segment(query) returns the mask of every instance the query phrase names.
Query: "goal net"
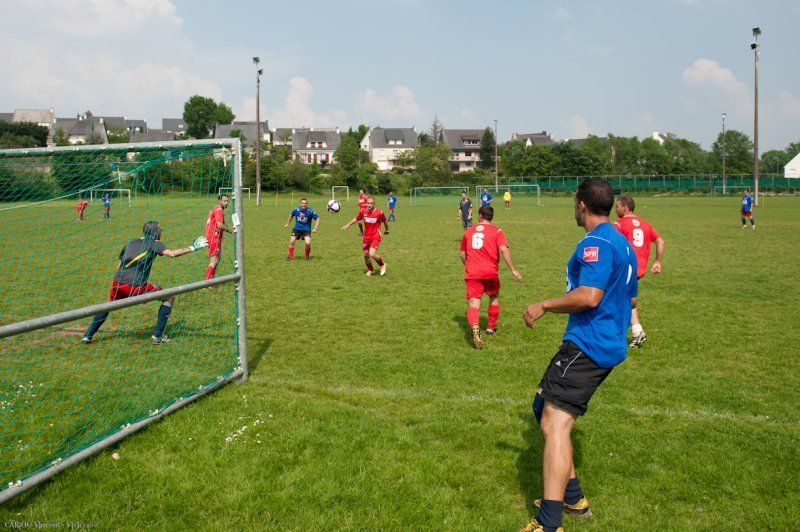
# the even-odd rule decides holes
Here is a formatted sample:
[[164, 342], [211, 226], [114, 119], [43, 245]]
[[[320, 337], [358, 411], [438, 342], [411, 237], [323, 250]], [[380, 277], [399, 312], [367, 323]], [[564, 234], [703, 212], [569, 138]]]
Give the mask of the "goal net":
[[[235, 193], [234, 188], [230, 187], [220, 187], [217, 192], [217, 197], [224, 193], [227, 193], [232, 195]], [[247, 194], [247, 198], [251, 200], [251, 189], [248, 187], [241, 187], [242, 194]]]
[[721, 186], [714, 186], [712, 189], [712, 196], [725, 195], [741, 195], [743, 191], [752, 188], [748, 186], [730, 185], [726, 185], [725, 187]]
[[539, 185], [531, 183], [532, 184], [515, 184], [499, 185], [496, 187], [493, 185], [488, 186], [482, 185], [475, 186], [475, 198], [479, 207], [481, 204], [481, 196], [485, 187], [493, 197], [492, 206], [496, 209], [504, 205], [504, 196], [507, 191], [511, 194], [511, 206], [521, 203], [525, 205], [535, 204], [536, 206], [541, 207], [541, 189]]
[[424, 204], [437, 205], [443, 205], [450, 204], [458, 200], [462, 192], [466, 192], [469, 197], [469, 186], [451, 186], [433, 187], [430, 186], [426, 187], [415, 187], [410, 190], [410, 205], [413, 206]]
[[[221, 260], [212, 279], [206, 280], [208, 253], [204, 247], [171, 259], [143, 253], [125, 261], [127, 271], [116, 290], [111, 290], [124, 250], [161, 249], [158, 238], [168, 250], [186, 250], [205, 230], [207, 214], [217, 203], [210, 195], [225, 185], [241, 191], [241, 154], [238, 138], [204, 141], [127, 144], [0, 151], [0, 247], [0, 271], [6, 296], [0, 302], [0, 503], [12, 497], [185, 404], [233, 380], [243, 380], [247, 377], [245, 330], [243, 236], [241, 194], [237, 194], [224, 218], [238, 229], [232, 238], [223, 239]], [[101, 202], [89, 202], [107, 189], [135, 191], [136, 202], [106, 219]], [[84, 343], [89, 324], [109, 313], [89, 344]], [[158, 291], [130, 289], [148, 283], [162, 288]], [[163, 229], [163, 235], [143, 232], [146, 225]], [[172, 308], [161, 302], [175, 296]]]
[[349, 186], [331, 186], [331, 199], [337, 199], [337, 192], [339, 195], [340, 200], [343, 193], [347, 202], [350, 198], [349, 190]]
[[92, 202], [96, 200], [102, 200], [107, 195], [110, 200], [120, 200], [126, 201], [129, 207], [131, 204], [131, 189], [111, 189], [99, 188], [97, 189], [89, 189], [89, 201]]

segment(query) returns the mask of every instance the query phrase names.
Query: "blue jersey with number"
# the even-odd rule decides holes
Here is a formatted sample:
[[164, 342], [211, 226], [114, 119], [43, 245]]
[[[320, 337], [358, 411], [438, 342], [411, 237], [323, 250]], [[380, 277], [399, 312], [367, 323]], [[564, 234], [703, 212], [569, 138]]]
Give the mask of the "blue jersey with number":
[[752, 211], [752, 207], [753, 201], [752, 196], [749, 194], [745, 194], [747, 195], [743, 196], [742, 203], [742, 212], [750, 212]]
[[390, 208], [394, 208], [396, 205], [398, 199], [397, 196], [393, 195], [389, 195], [391, 196], [388, 196], [388, 205]]
[[105, 208], [106, 207], [110, 207], [111, 200], [109, 196], [108, 195], [104, 195], [102, 198], [102, 202]]
[[625, 238], [606, 221], [594, 228], [578, 244], [567, 266], [567, 293], [581, 286], [590, 286], [603, 290], [604, 294], [598, 307], [570, 314], [563, 340], [571, 340], [598, 365], [605, 368], [611, 368], [622, 362], [627, 357], [627, 332], [631, 317], [631, 299], [638, 294], [637, 265], [635, 253]]
[[491, 205], [490, 204], [490, 203], [493, 198], [493, 196], [488, 192], [481, 195], [481, 206]]
[[298, 207], [291, 211], [291, 216], [295, 218], [294, 230], [309, 231], [311, 230], [311, 220], [319, 219], [319, 216], [313, 209], [309, 208], [303, 210]]

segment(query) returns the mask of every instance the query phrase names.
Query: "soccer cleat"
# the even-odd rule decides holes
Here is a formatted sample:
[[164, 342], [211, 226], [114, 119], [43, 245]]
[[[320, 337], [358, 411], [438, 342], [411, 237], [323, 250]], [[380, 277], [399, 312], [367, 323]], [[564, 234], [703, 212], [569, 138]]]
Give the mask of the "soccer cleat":
[[755, 230], [756, 228], [755, 224], [754, 226], [753, 224], [752, 229]]
[[[563, 511], [565, 514], [577, 517], [584, 518], [592, 517], [592, 513], [587, 499], [584, 497], [574, 504], [569, 504], [564, 501]], [[541, 508], [542, 499], [536, 499], [533, 505], [537, 508]]]
[[647, 339], [647, 334], [643, 331], [638, 335], [634, 335], [628, 347], [635, 349], [640, 347]]
[[171, 339], [166, 336], [163, 336], [159, 338], [155, 336], [151, 336], [151, 342], [154, 346], [155, 345], [167, 344], [171, 342]]
[[473, 341], [474, 345], [477, 349], [483, 349], [483, 341], [480, 335], [480, 326], [476, 324], [472, 326]]
[[368, 276], [372, 276], [374, 272], [373, 270], [367, 270], [366, 275]]
[[384, 276], [386, 274], [386, 270], [387, 266], [385, 262], [380, 268], [380, 276]]
[[91, 344], [92, 340], [91, 338], [87, 337], [83, 337], [81, 340], [84, 345], [88, 345]]
[[488, 334], [486, 335], [491, 335], [489, 336], [496, 334], [496, 327], [495, 329], [491, 328], [488, 328], [484, 331]]
[[292, 257], [288, 256], [286, 258], [287, 261], [291, 261], [293, 260]]
[[[534, 518], [528, 525], [521, 529], [521, 532], [545, 532], [545, 527]], [[561, 527], [556, 528], [556, 532], [563, 532], [565, 528]]]

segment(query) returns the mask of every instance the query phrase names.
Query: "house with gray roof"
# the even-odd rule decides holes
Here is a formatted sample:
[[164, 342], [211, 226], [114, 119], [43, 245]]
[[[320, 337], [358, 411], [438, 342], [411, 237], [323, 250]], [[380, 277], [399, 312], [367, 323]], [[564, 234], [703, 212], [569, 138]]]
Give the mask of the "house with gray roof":
[[146, 132], [148, 131], [146, 119], [129, 119], [125, 118], [124, 125], [125, 129], [130, 133], [137, 132]]
[[78, 115], [74, 118], [55, 118], [51, 131], [54, 133], [59, 129], [63, 130], [67, 137], [70, 144], [88, 144], [93, 135], [100, 144], [108, 144], [108, 140], [105, 121], [103, 117], [94, 117], [90, 111], [86, 111], [85, 113]]
[[[582, 144], [588, 140], [588, 138], [594, 136], [589, 134], [589, 137], [583, 138], [569, 138], [563, 139], [575, 148], [579, 148]], [[608, 142], [608, 136], [602, 137], [597, 137], [602, 144]]]
[[271, 131], [271, 140], [273, 145], [292, 145], [292, 141], [293, 135], [297, 132], [307, 132], [311, 130], [311, 128], [273, 128]]
[[14, 113], [12, 112], [4, 113], [6, 112], [0, 112], [0, 121], [7, 122], [12, 122]]
[[170, 132], [166, 132], [162, 130], [149, 129], [146, 131], [132, 131], [130, 134], [130, 142], [158, 142], [171, 141], [175, 140], [175, 134]]
[[391, 128], [371, 127], [360, 143], [361, 149], [369, 153], [370, 161], [376, 164], [379, 171], [389, 171], [394, 168], [398, 156], [419, 146], [416, 128], [412, 126], [411, 128]]
[[102, 120], [105, 125], [107, 129], [112, 128], [125, 129], [125, 125], [126, 119], [124, 116], [102, 116], [97, 118]]
[[51, 129], [55, 119], [54, 109], [50, 108], [51, 109], [16, 109], [13, 114], [11, 122], [23, 122], [34, 123], [44, 127]]
[[443, 129], [443, 141], [453, 150], [453, 154], [449, 159], [452, 172], [462, 173], [474, 171], [480, 160], [479, 156], [481, 139], [484, 133], [485, 129]]
[[182, 118], [162, 118], [162, 131], [172, 133], [179, 135], [186, 133], [188, 129], [188, 126]]
[[[258, 136], [258, 130], [256, 121], [235, 121], [231, 124], [217, 124], [215, 127], [215, 133], [214, 138], [220, 139], [225, 138], [238, 137], [244, 139], [243, 144], [246, 149], [255, 150], [255, 140]], [[260, 131], [262, 143], [269, 141], [270, 135], [267, 121], [262, 121], [260, 125]]]
[[526, 146], [529, 147], [533, 145], [540, 145], [549, 146], [556, 143], [553, 135], [544, 131], [533, 133], [514, 133], [512, 136], [512, 140], [519, 140], [525, 142]]
[[302, 161], [307, 164], [311, 164], [316, 163], [324, 165], [334, 162], [334, 153], [341, 143], [341, 135], [339, 129], [329, 130], [316, 130], [312, 128], [307, 131], [302, 131], [296, 130], [292, 137], [292, 147], [293, 157]]

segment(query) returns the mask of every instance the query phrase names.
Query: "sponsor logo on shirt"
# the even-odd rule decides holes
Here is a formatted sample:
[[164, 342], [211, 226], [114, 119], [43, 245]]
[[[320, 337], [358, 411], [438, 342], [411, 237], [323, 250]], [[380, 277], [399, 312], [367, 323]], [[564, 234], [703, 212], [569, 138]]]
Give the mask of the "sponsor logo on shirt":
[[633, 219], [632, 222], [633, 226], [638, 227], [640, 226], [640, 221], [637, 219]]
[[367, 223], [377, 223], [378, 220], [377, 217], [364, 217], [364, 221]]
[[478, 232], [480, 232], [484, 231], [484, 227], [483, 225], [479, 225], [474, 229]]
[[599, 247], [584, 247], [583, 260], [585, 262], [598, 262], [599, 258]]

